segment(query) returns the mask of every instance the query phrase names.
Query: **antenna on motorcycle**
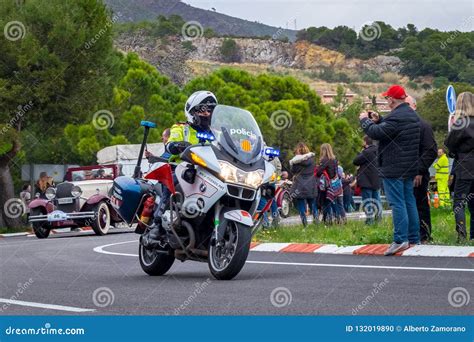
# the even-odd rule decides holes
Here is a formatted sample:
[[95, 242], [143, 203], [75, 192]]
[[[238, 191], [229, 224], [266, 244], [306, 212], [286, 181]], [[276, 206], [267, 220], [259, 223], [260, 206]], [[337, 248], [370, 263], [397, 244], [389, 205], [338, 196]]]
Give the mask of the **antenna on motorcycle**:
[[141, 145], [139, 154], [137, 164], [134, 171], [133, 178], [137, 178], [140, 177], [141, 171], [141, 164], [143, 156], [144, 151], [146, 144], [149, 131], [150, 128], [156, 128], [156, 124], [152, 122], [148, 121], [141, 121], [140, 125], [144, 127], [144, 133], [143, 140]]

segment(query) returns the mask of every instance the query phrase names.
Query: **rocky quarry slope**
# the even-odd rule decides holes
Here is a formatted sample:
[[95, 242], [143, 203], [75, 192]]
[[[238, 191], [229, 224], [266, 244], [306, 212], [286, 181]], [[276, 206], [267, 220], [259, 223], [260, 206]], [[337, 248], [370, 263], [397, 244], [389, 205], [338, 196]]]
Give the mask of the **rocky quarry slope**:
[[[400, 59], [394, 56], [379, 56], [366, 60], [347, 58], [341, 53], [302, 41], [293, 43], [270, 40], [243, 38], [234, 38], [240, 50], [241, 63], [252, 63], [263, 64], [273, 67], [284, 67], [312, 71], [316, 71], [326, 68], [332, 68], [338, 72], [357, 73], [370, 70], [380, 74], [387, 72], [398, 73], [402, 66]], [[119, 49], [128, 52], [136, 52], [139, 56], [158, 68], [162, 72], [179, 84], [183, 84], [192, 77], [192, 69], [188, 66], [190, 61], [200, 61], [221, 62], [220, 48], [224, 38], [196, 38], [191, 41], [193, 48], [183, 46], [181, 37], [172, 37], [164, 40], [147, 37], [139, 33], [131, 35], [123, 35], [117, 38], [115, 43]]]

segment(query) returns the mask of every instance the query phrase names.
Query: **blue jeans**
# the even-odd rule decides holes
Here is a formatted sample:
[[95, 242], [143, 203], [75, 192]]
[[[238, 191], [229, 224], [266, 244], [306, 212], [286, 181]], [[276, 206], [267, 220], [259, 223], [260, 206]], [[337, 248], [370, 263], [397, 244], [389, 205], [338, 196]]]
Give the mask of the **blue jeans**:
[[343, 196], [337, 196], [331, 206], [336, 220], [340, 220], [346, 217], [345, 211], [343, 203]]
[[306, 219], [306, 203], [308, 204], [309, 208], [310, 208], [314, 219], [316, 220], [318, 217], [318, 211], [316, 202], [314, 198], [308, 198], [304, 199], [297, 199], [296, 202], [296, 206], [298, 210], [298, 211], [303, 223]]
[[394, 227], [393, 242], [398, 243], [409, 242], [415, 244], [420, 241], [419, 226], [419, 219], [413, 189], [413, 178], [404, 179], [390, 178], [384, 178], [383, 181], [386, 197], [392, 209], [393, 223]]
[[[270, 207], [273, 219], [275, 219], [278, 215], [278, 208], [276, 199], [274, 198]], [[257, 210], [261, 211], [267, 203], [267, 199], [266, 199], [262, 197], [258, 205]], [[267, 213], [264, 213], [264, 221], [265, 225], [269, 225], [269, 221]]]
[[324, 223], [331, 224], [333, 220], [333, 216], [335, 216], [335, 213], [333, 213], [333, 202], [330, 201], [326, 196], [326, 192], [325, 192], [321, 194], [322, 198], [322, 205], [323, 219]]
[[366, 215], [366, 224], [372, 224], [376, 220], [381, 219], [382, 215], [382, 206], [380, 196], [380, 190], [375, 190], [368, 188], [361, 188], [362, 207]]
[[344, 209], [346, 213], [349, 213], [353, 211], [352, 205], [353, 199], [351, 194], [347, 195], [344, 195], [343, 198]]

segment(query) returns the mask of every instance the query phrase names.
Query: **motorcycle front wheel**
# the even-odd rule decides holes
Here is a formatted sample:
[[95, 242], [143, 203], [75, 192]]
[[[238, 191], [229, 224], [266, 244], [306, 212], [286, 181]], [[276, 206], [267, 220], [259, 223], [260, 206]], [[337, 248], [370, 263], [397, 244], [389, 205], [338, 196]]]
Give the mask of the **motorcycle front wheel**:
[[234, 278], [242, 269], [246, 261], [249, 252], [251, 239], [251, 230], [250, 228], [232, 221], [228, 221], [224, 234], [223, 239], [209, 246], [208, 263], [211, 274], [218, 280], [229, 280]]
[[159, 276], [163, 275], [170, 269], [174, 262], [175, 257], [166, 253], [162, 253], [166, 250], [160, 248], [154, 249], [147, 249], [139, 242], [139, 259], [140, 265], [144, 272], [152, 276]]
[[280, 215], [284, 218], [285, 218], [289, 217], [290, 213], [291, 203], [291, 196], [288, 194], [290, 193], [285, 192], [283, 195], [281, 204], [281, 208]]

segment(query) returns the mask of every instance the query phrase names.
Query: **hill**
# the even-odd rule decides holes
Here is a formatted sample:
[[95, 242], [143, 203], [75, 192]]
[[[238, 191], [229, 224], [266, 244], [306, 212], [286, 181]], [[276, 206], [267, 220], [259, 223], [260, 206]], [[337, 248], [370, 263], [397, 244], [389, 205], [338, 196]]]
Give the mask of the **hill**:
[[134, 22], [154, 19], [160, 15], [168, 16], [175, 14], [180, 16], [186, 21], [197, 21], [205, 28], [210, 28], [220, 35], [229, 35], [245, 37], [262, 37], [266, 36], [275, 37], [283, 37], [287, 36], [291, 41], [295, 40], [297, 31], [279, 28], [230, 16], [209, 10], [202, 9], [191, 6], [179, 0], [105, 0], [105, 2], [115, 13], [119, 14], [119, 21], [124, 22]]

